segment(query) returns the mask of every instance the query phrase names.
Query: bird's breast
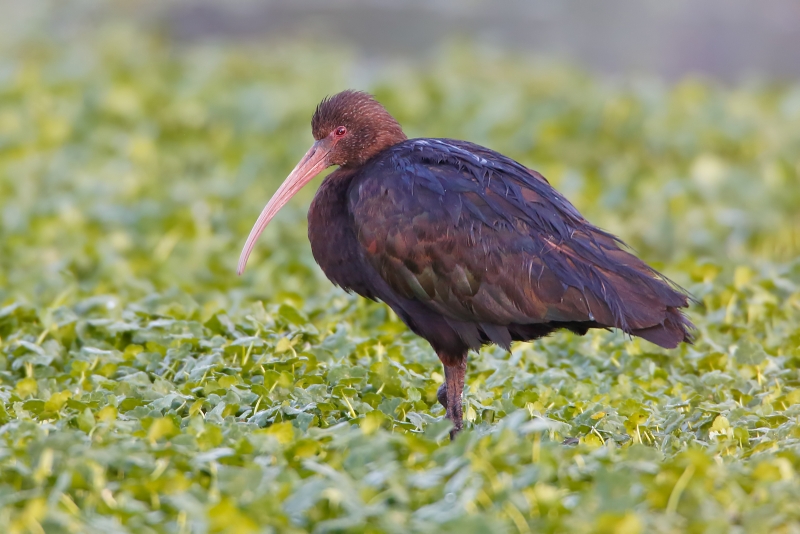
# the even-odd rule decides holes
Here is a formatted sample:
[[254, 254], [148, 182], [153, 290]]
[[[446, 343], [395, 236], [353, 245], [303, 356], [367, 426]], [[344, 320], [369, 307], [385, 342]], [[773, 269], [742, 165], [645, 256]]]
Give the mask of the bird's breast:
[[348, 188], [350, 184], [349, 177], [341, 171], [336, 171], [325, 179], [313, 199], [308, 214], [308, 235], [314, 259], [331, 282], [347, 290], [351, 290], [368, 298], [375, 298], [374, 269], [364, 259], [363, 252], [355, 234], [348, 208]]

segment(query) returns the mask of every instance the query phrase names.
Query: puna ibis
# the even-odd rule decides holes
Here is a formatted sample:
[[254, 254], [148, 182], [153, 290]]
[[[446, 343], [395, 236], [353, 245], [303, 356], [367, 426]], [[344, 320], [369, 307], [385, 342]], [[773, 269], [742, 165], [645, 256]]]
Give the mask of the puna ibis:
[[256, 241], [271, 219], [302, 187], [327, 167], [338, 166], [321, 184], [308, 211], [308, 234], [314, 258], [330, 280], [343, 289], [387, 304], [411, 330], [429, 342], [443, 364], [445, 381], [436, 394], [453, 424], [451, 439], [462, 429], [462, 397], [468, 352], [491, 342], [508, 349], [512, 341], [534, 340], [562, 328], [581, 335], [594, 328], [615, 328], [668, 349], [690, 341], [693, 326], [680, 310], [690, 304], [688, 294], [625, 249], [620, 239], [588, 222], [541, 174], [497, 152], [470, 142], [444, 138], [408, 139], [398, 122], [368, 93], [348, 90], [322, 100], [310, 121], [315, 142], [266, 205], [250, 233], [237, 266], [241, 275]]

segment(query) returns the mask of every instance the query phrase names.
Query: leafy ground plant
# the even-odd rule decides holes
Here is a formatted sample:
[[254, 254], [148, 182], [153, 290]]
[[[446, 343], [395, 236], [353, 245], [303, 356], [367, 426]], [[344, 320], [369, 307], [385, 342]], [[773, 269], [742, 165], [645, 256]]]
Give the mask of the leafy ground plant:
[[[301, 48], [271, 50], [170, 44], [138, 31], [115, 28], [115, 32], [93, 31], [63, 47], [54, 38], [32, 38], [8, 49], [0, 62], [0, 528], [4, 532], [616, 532], [800, 532], [798, 439], [800, 338], [800, 86], [725, 88], [693, 79], [670, 86], [650, 82], [616, 83], [516, 60], [488, 59], [475, 70], [475, 56], [452, 50], [430, 66], [376, 71], [366, 88], [347, 59]], [[462, 137], [491, 146], [539, 169], [595, 223], [622, 236], [645, 258], [689, 289], [701, 302], [690, 311], [698, 327], [697, 344], [668, 352], [619, 334], [555, 335], [541, 342], [517, 345], [511, 353], [489, 348], [471, 357], [465, 401], [468, 429], [451, 445], [435, 394], [442, 377], [437, 358], [384, 307], [331, 289], [313, 262], [305, 237], [304, 207], [313, 191], [307, 191], [267, 230], [244, 278], [233, 275], [239, 248], [261, 206], [309, 142], [309, 116], [320, 97], [349, 86], [372, 90], [414, 135]]]

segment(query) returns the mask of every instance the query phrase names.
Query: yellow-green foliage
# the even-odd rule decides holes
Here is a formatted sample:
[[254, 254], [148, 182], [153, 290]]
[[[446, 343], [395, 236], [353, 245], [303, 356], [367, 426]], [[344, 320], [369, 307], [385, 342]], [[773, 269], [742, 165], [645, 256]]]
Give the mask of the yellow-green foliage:
[[[169, 45], [137, 32], [91, 33], [66, 46], [39, 39], [1, 54], [0, 81], [0, 532], [585, 532], [797, 532], [800, 515], [800, 461], [797, 422], [800, 406], [800, 86], [723, 88], [695, 80], [676, 84], [607, 82], [566, 70], [454, 50], [426, 66], [378, 69], [367, 78], [344, 56], [305, 50]], [[436, 356], [383, 306], [333, 290], [313, 262], [305, 236], [305, 211], [313, 186], [287, 207], [264, 234], [243, 278], [234, 276], [237, 254], [262, 205], [310, 143], [309, 117], [320, 97], [350, 86], [375, 92], [412, 135], [457, 137], [483, 143], [540, 170], [593, 222], [616, 233], [702, 301], [689, 311], [699, 328], [697, 343], [670, 352], [617, 333], [562, 334], [506, 352], [489, 348], [471, 357], [465, 403], [468, 428], [453, 445], [434, 394], [443, 377]]]

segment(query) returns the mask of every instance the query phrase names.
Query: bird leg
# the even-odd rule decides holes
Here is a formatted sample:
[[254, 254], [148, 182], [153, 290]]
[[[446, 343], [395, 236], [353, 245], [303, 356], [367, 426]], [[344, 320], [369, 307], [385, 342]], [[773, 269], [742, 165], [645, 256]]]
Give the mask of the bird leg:
[[451, 420], [454, 426], [450, 433], [451, 440], [453, 440], [463, 427], [462, 396], [467, 362], [465, 357], [453, 365], [448, 365], [449, 361], [444, 364], [445, 381], [437, 392], [437, 397], [442, 405], [446, 408], [446, 417]]

